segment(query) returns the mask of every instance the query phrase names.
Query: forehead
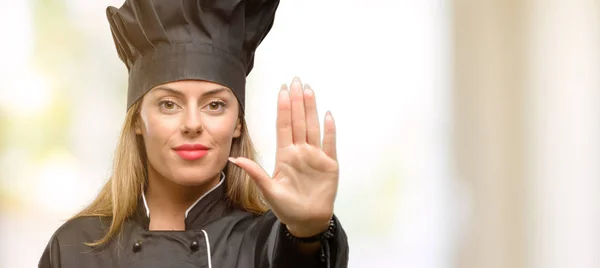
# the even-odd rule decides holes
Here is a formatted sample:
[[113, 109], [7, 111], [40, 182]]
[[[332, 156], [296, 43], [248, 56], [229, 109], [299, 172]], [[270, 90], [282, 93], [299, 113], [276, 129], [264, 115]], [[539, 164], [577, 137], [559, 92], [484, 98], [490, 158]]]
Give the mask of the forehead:
[[184, 80], [180, 81], [175, 81], [162, 84], [153, 88], [149, 93], [154, 94], [162, 94], [160, 93], [168, 94], [170, 93], [192, 97], [196, 96], [198, 97], [207, 94], [207, 93], [216, 94], [233, 95], [232, 91], [228, 88], [222, 85], [208, 81], [198, 80]]

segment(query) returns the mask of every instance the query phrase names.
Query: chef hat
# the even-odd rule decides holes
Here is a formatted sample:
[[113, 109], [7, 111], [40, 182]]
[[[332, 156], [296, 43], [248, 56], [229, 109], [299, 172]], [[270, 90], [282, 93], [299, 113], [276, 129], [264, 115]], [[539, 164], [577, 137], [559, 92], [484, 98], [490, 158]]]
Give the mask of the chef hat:
[[204, 80], [220, 84], [230, 88], [236, 96], [243, 110], [244, 105], [246, 77], [253, 68], [255, 50], [272, 27], [279, 0], [126, 0], [120, 9], [109, 6], [106, 11], [110, 27], [119, 57], [125, 64], [129, 72], [128, 87], [127, 109], [153, 87], [168, 82], [187, 79]]

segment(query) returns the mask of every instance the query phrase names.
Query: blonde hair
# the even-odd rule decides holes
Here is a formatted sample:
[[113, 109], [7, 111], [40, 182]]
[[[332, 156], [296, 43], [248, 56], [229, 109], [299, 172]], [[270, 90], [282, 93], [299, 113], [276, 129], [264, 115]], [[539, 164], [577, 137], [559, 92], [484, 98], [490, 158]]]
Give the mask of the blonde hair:
[[[134, 104], [128, 109], [122, 131], [115, 152], [113, 166], [113, 171], [111, 176], [92, 203], [76, 215], [72, 219], [85, 216], [104, 217], [111, 217], [111, 224], [104, 237], [97, 241], [85, 244], [91, 246], [100, 246], [105, 244], [120, 233], [121, 228], [128, 217], [132, 216], [137, 208], [143, 185], [146, 183], [146, 154], [142, 137], [135, 134], [135, 124], [138, 119], [141, 104], [141, 100]], [[234, 206], [256, 214], [261, 214], [267, 210], [266, 205], [262, 202], [260, 192], [248, 174], [235, 165], [228, 163], [224, 171], [226, 176], [228, 201]], [[241, 156], [255, 160], [255, 151], [248, 132], [242, 113], [240, 111], [241, 131], [241, 137], [233, 139], [230, 156], [235, 157]]]

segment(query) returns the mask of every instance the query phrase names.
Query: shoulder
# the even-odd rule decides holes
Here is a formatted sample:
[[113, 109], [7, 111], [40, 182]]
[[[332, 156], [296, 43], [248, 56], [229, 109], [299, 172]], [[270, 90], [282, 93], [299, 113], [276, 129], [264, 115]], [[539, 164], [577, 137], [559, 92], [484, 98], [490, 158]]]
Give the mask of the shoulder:
[[62, 245], [76, 243], [92, 242], [102, 238], [110, 226], [111, 219], [107, 217], [85, 216], [74, 218], [69, 220], [59, 227], [52, 236], [52, 240], [55, 240]]
[[209, 228], [206, 230], [219, 233], [226, 230], [233, 232], [245, 233], [252, 234], [264, 229], [270, 229], [277, 220], [273, 213], [269, 210], [262, 213], [256, 213], [245, 210], [241, 208], [232, 208], [217, 219], [207, 224], [204, 228]]
[[237, 214], [239, 218], [242, 218], [247, 221], [252, 225], [258, 227], [265, 227], [269, 228], [278, 221], [277, 216], [276, 218], [275, 214], [270, 210], [265, 211], [265, 212], [258, 214], [246, 211], [243, 211], [238, 214]]
[[67, 221], [62, 225], [58, 228], [55, 234], [60, 236], [63, 235], [75, 233], [94, 233], [100, 231], [106, 231], [110, 226], [111, 219], [109, 217], [87, 216], [83, 216], [74, 218]]
[[62, 262], [61, 259], [65, 258], [65, 253], [72, 251], [83, 252], [86, 248], [83, 243], [96, 241], [103, 236], [110, 223], [110, 218], [92, 217], [85, 216], [71, 219], [66, 222], [57, 229], [51, 237], [40, 259], [38, 266], [43, 268], [50, 267], [61, 267]]

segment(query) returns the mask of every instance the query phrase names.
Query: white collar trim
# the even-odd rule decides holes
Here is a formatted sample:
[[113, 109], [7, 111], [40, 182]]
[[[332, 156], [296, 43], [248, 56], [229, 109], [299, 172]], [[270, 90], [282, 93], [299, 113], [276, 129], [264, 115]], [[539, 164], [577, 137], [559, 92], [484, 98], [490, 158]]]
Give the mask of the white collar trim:
[[[185, 213], [185, 218], [187, 218], [188, 214], [197, 203], [210, 193], [220, 186], [225, 180], [225, 174], [222, 170], [221, 174], [221, 178], [218, 184], [209, 190], [205, 193], [188, 208]], [[146, 211], [146, 215], [149, 219], [150, 215], [150, 212], [145, 195], [144, 186], [142, 186], [142, 197], [144, 205]]]

